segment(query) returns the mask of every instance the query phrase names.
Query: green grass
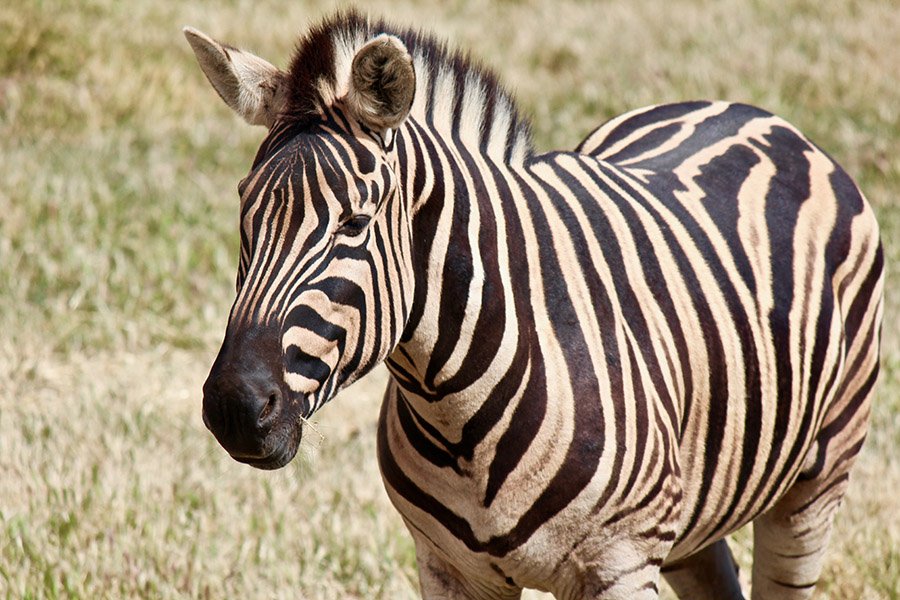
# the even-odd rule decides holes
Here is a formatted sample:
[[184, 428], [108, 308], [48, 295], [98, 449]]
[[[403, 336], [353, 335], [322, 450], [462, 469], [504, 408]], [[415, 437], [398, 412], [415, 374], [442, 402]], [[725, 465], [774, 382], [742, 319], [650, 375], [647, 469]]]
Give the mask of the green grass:
[[[276, 473], [262, 473], [232, 462], [199, 422], [200, 387], [217, 348], [233, 293], [237, 251], [237, 181], [245, 174], [263, 132], [240, 124], [209, 88], [179, 30], [188, 23], [285, 65], [297, 34], [337, 5], [331, 2], [135, 0], [25, 0], [0, 7], [0, 598], [412, 598], [417, 588], [413, 545], [382, 490], [374, 458], [374, 427], [384, 372], [354, 386], [323, 411], [293, 465]], [[604, 2], [380, 0], [368, 9], [436, 32], [495, 67], [531, 114], [540, 148], [570, 148], [604, 119], [641, 105], [692, 98], [721, 98], [755, 103], [791, 120], [842, 163], [868, 193], [882, 224], [889, 273], [883, 346], [884, 366], [870, 434], [836, 528], [819, 596], [834, 598], [900, 598], [900, 467], [894, 457], [900, 441], [900, 300], [897, 272], [900, 252], [900, 10], [885, 0], [822, 3], [811, 0]], [[734, 550], [749, 574], [750, 534], [737, 533]]]

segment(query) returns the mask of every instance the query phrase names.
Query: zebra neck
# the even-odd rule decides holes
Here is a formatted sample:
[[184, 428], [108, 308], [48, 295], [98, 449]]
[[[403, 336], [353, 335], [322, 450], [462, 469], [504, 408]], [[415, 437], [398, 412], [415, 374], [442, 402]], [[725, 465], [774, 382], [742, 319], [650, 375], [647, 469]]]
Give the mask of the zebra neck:
[[504, 405], [514, 396], [521, 378], [501, 384], [513, 369], [520, 371], [527, 368], [526, 346], [520, 343], [519, 315], [528, 310], [526, 296], [514, 291], [528, 281], [524, 265], [513, 264], [507, 242], [517, 236], [513, 228], [518, 222], [511, 183], [516, 168], [458, 143], [451, 146], [441, 135], [412, 123], [400, 144], [401, 176], [412, 219], [412, 251], [415, 288], [411, 312], [400, 344], [386, 362], [404, 393], [425, 413], [436, 412], [428, 422], [443, 422], [451, 429], [463, 426], [488, 395], [495, 394], [497, 405]]

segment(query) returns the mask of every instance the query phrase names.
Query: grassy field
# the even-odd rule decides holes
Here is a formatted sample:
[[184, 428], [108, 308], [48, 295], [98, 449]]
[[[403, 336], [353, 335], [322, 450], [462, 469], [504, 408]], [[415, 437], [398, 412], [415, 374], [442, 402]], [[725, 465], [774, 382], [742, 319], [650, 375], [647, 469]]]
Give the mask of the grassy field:
[[[234, 462], [217, 446], [200, 421], [200, 387], [218, 346], [232, 297], [237, 255], [237, 181], [245, 174], [263, 132], [241, 124], [208, 88], [179, 29], [188, 23], [285, 65], [297, 34], [336, 6], [316, 1], [24, 0], [0, 4], [0, 598], [414, 598], [417, 590], [413, 545], [383, 492], [374, 457], [374, 429], [384, 372], [354, 385], [318, 416], [297, 460], [281, 472], [262, 473]], [[889, 268], [882, 376], [869, 437], [836, 528], [819, 598], [900, 598], [900, 312], [900, 65], [900, 7], [890, 1], [726, 0], [719, 2], [451, 1], [378, 0], [365, 9], [432, 30], [495, 66], [532, 115], [540, 148], [571, 148], [597, 123], [633, 107], [679, 99], [720, 98], [755, 103], [790, 119], [832, 154], [858, 179], [880, 215]], [[735, 550], [749, 573], [749, 534], [738, 533]]]

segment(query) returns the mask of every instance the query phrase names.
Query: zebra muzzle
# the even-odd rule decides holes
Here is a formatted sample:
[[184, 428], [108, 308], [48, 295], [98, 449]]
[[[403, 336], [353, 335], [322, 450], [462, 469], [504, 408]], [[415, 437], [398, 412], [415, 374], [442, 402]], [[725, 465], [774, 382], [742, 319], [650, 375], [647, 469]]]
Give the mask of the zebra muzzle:
[[289, 390], [284, 389], [281, 365], [282, 359], [277, 335], [273, 337], [271, 331], [254, 330], [247, 336], [228, 335], [203, 387], [203, 421], [226, 451], [236, 460], [261, 468], [277, 468], [289, 462], [296, 452], [300, 437], [300, 430], [292, 413], [294, 409], [288, 398]]

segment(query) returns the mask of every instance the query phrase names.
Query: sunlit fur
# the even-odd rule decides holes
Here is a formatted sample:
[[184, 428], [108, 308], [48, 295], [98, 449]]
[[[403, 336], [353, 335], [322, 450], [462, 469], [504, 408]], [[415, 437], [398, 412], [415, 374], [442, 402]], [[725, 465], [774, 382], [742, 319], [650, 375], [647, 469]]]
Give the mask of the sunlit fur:
[[[575, 152], [534, 153], [526, 124], [492, 76], [429, 38], [348, 14], [317, 27], [301, 41], [290, 70], [287, 101], [242, 188], [241, 263], [230, 329], [265, 323], [281, 331], [285, 382], [302, 401], [304, 418], [383, 359], [392, 373], [379, 423], [378, 452], [386, 489], [415, 538], [423, 594], [427, 597], [516, 598], [524, 586], [548, 590], [560, 598], [656, 598], [660, 570], [685, 598], [718, 598], [741, 594], [723, 536], [751, 521], [755, 523], [754, 598], [805, 598], [813, 590], [833, 517], [864, 436], [878, 361], [883, 259], [873, 212], [846, 173], [791, 125], [755, 107], [717, 102], [693, 102], [642, 109], [610, 121], [589, 136]], [[387, 31], [410, 50], [417, 90], [409, 117], [396, 130], [375, 131], [361, 123], [345, 103], [354, 55], [367, 41]], [[342, 222], [359, 213], [373, 218], [358, 236], [341, 234]]]

